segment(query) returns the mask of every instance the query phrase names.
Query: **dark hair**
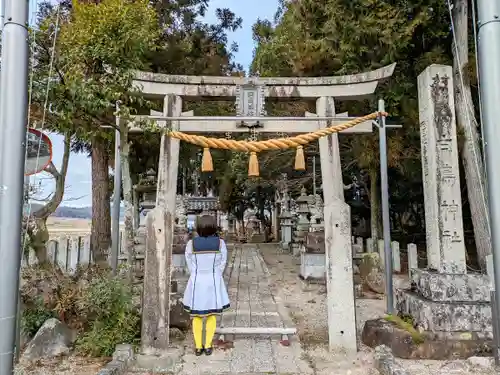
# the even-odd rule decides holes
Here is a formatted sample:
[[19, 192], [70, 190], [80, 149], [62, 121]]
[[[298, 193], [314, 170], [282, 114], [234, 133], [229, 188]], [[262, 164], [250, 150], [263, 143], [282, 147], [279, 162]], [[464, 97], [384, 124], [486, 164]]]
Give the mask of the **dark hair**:
[[212, 216], [208, 215], [204, 215], [200, 217], [199, 217], [197, 221], [196, 228], [197, 234], [201, 237], [207, 237], [212, 236], [217, 234], [217, 224], [216, 219]]

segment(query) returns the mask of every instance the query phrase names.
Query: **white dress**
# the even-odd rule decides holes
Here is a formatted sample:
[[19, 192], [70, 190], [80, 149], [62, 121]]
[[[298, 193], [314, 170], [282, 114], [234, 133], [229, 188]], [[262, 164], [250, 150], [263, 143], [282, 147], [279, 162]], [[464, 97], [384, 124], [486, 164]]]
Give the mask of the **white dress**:
[[[225, 242], [221, 239], [218, 239], [218, 250], [210, 249], [193, 249], [193, 240], [189, 241], [186, 246], [185, 254], [187, 266], [189, 270], [190, 276], [184, 294], [183, 302], [185, 310], [193, 316], [206, 316], [215, 314], [219, 314], [230, 307], [229, 299], [226, 287], [223, 278], [223, 273], [226, 265], [227, 257], [227, 250]], [[215, 240], [213, 237], [208, 240]]]

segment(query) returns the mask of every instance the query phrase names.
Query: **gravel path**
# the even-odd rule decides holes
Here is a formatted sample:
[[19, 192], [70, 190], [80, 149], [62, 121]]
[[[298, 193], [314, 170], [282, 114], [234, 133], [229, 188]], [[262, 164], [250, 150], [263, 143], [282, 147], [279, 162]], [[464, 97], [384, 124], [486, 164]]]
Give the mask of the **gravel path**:
[[50, 360], [39, 361], [32, 363], [20, 363], [17, 367], [16, 365], [15, 375], [92, 375], [97, 373], [99, 369], [101, 369], [108, 360], [102, 359], [85, 358], [74, 356], [70, 356], [65, 358], [58, 358]]
[[[314, 369], [317, 375], [338, 375], [343, 374], [358, 375], [370, 375], [379, 373], [373, 367], [373, 350], [361, 344], [360, 350], [355, 357], [349, 357], [341, 352], [329, 353], [328, 348], [328, 334], [326, 300], [326, 286], [303, 281], [298, 277], [300, 260], [287, 253], [280, 253], [274, 245], [261, 245], [261, 253], [271, 274], [271, 286], [274, 294], [280, 295], [289, 311], [298, 330], [298, 334], [306, 356]], [[447, 374], [466, 375], [484, 375], [496, 373], [491, 369], [490, 364], [487, 360], [481, 360], [477, 364], [469, 361], [449, 361], [397, 360], [413, 375], [443, 375]], [[384, 316], [385, 304], [384, 299], [357, 299], [356, 304], [357, 327], [359, 335], [365, 323], [368, 320]], [[405, 281], [395, 278], [395, 285], [400, 285]]]

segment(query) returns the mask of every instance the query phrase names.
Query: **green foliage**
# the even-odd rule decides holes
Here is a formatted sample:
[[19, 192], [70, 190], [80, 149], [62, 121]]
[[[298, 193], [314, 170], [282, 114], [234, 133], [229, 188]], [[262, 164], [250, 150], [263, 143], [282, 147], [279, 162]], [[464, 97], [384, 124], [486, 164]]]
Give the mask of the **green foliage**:
[[24, 306], [21, 325], [24, 333], [33, 336], [41, 326], [48, 318], [55, 317], [62, 321], [77, 332], [76, 349], [82, 354], [96, 356], [110, 356], [118, 343], [137, 343], [140, 333], [140, 318], [138, 309], [134, 304], [134, 295], [132, 287], [123, 275], [117, 276], [112, 276], [108, 269], [94, 266], [79, 269], [72, 275], [63, 274], [57, 267], [47, 264], [23, 269], [23, 286], [21, 290], [21, 298]]
[[[44, 106], [47, 94], [51, 110], [45, 114], [46, 125], [55, 131], [68, 132], [75, 136], [75, 141], [89, 141], [96, 135], [109, 138], [112, 133], [101, 127], [105, 125], [114, 125], [115, 103], [121, 101], [120, 115], [125, 118], [138, 106], [148, 104], [136, 92], [132, 85], [135, 69], [144, 69], [148, 66], [146, 58], [155, 47], [160, 34], [157, 15], [147, 0], [130, 1], [126, 0], [105, 0], [95, 3], [74, 0], [71, 4], [61, 4], [59, 10], [50, 4], [44, 4], [40, 12], [34, 48], [34, 58], [37, 63], [34, 68], [34, 87], [32, 97], [32, 115], [34, 119], [43, 118]], [[52, 76], [48, 76], [52, 67]], [[55, 37], [55, 50], [53, 47]]]
[[41, 297], [35, 299], [30, 307], [23, 309], [21, 317], [21, 330], [26, 336], [30, 337], [34, 336], [46, 320], [54, 317], [54, 313], [45, 306]]
[[87, 328], [78, 338], [76, 344], [76, 349], [83, 354], [95, 356], [111, 356], [117, 343], [137, 343], [139, 338], [140, 328], [140, 317], [137, 310], [132, 303], [133, 295], [131, 286], [119, 278], [99, 277], [91, 282], [89, 286], [84, 290], [79, 301], [79, 308], [86, 313], [88, 317]]
[[[421, 182], [420, 151], [417, 99], [417, 77], [427, 65], [434, 63], [449, 63], [451, 59], [451, 35], [449, 27], [449, 13], [446, 4], [436, 0], [399, 1], [376, 0], [329, 0], [321, 2], [310, 0], [292, 2], [281, 2], [274, 24], [260, 20], [254, 25], [254, 39], [257, 43], [251, 70], [263, 76], [328, 76], [360, 73], [378, 68], [396, 62], [397, 66], [392, 77], [379, 85], [376, 95], [373, 99], [360, 101], [336, 101], [337, 112], [348, 111], [350, 115], [364, 115], [377, 109], [376, 99], [383, 98], [390, 116], [403, 126], [403, 130], [391, 130], [389, 134], [388, 149], [391, 191], [410, 192]], [[378, 138], [375, 134], [340, 137], [341, 155], [345, 182], [355, 176], [366, 194], [370, 197], [370, 190], [377, 187], [378, 181], [371, 181], [370, 176], [377, 176], [379, 168]], [[422, 220], [414, 218], [415, 213], [421, 214], [423, 198], [421, 189], [417, 189], [418, 196], [407, 196], [403, 205], [396, 207], [391, 199], [391, 209], [399, 211], [400, 221], [406, 228]], [[292, 113], [298, 106], [288, 104], [288, 113]], [[307, 154], [311, 155], [317, 152], [312, 146]], [[375, 203], [376, 207], [381, 205], [368, 199], [366, 204]], [[411, 212], [406, 215], [406, 206], [411, 208]], [[421, 226], [416, 226], [418, 231], [422, 231]], [[345, 198], [350, 199], [348, 191]], [[372, 219], [378, 217], [376, 212]]]
[[154, 48], [159, 32], [156, 12], [149, 5], [149, 0], [102, 0], [98, 4], [86, 3], [74, 0], [70, 22], [65, 23], [61, 29], [60, 42], [61, 51], [65, 57], [65, 62], [73, 64], [68, 70], [80, 75], [83, 80], [90, 79], [89, 74], [111, 75], [145, 67], [144, 56]]

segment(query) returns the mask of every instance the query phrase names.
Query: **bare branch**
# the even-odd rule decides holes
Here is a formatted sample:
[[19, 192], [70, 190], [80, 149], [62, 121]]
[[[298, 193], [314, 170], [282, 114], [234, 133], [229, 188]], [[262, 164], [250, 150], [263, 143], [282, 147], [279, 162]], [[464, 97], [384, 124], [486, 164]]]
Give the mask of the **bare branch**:
[[51, 163], [52, 168], [48, 168], [47, 172], [52, 174], [55, 178], [56, 182], [55, 192], [48, 203], [43, 207], [33, 213], [33, 217], [41, 219], [50, 216], [55, 211], [62, 201], [64, 195], [65, 187], [65, 181], [67, 173], [69, 161], [70, 154], [71, 136], [68, 134], [66, 134], [64, 140], [64, 145], [63, 158], [60, 172], [58, 172], [54, 165]]

